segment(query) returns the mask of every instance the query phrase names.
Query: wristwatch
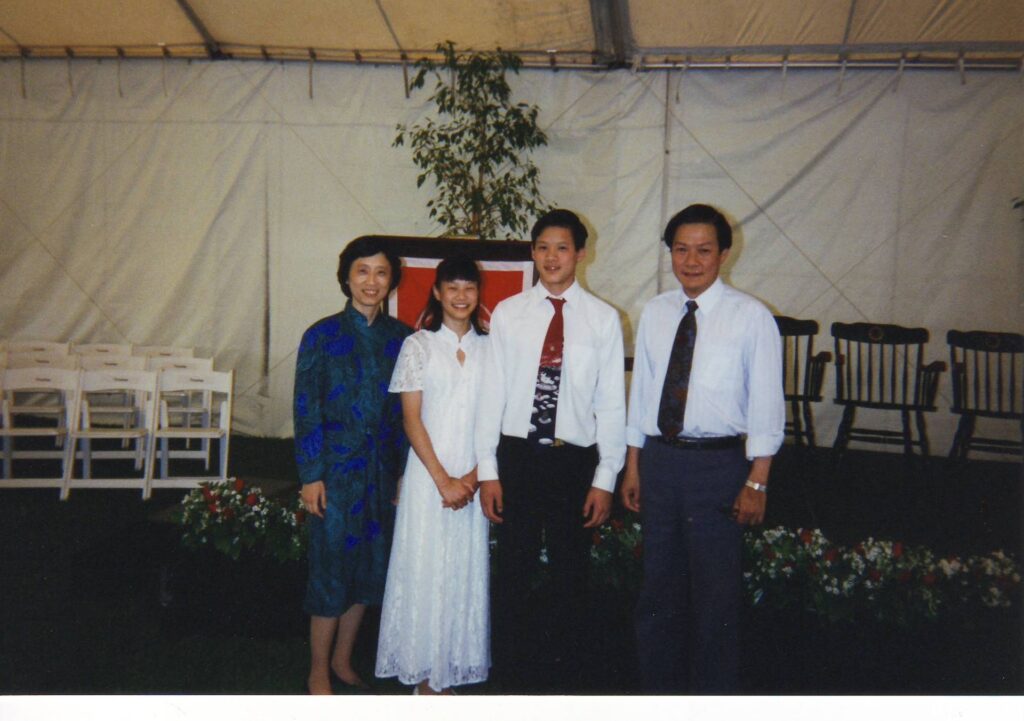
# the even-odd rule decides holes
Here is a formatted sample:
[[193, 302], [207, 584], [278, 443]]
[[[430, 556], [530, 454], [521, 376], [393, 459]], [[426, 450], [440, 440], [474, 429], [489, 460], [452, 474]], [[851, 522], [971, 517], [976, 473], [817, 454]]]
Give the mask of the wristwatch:
[[758, 483], [748, 479], [745, 483], [745, 486], [754, 490], [761, 493], [767, 493], [767, 485]]

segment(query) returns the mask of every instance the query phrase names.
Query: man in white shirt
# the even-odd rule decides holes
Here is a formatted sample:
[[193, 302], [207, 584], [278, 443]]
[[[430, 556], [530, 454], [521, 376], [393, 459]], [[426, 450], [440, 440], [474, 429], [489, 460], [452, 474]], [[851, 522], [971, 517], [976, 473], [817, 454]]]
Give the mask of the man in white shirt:
[[[522, 677], [540, 649], [556, 667], [546, 670], [548, 684], [561, 672], [576, 671], [580, 643], [584, 636], [583, 618], [590, 540], [594, 529], [606, 520], [611, 510], [616, 479], [625, 457], [625, 408], [623, 342], [618, 312], [583, 289], [575, 278], [577, 264], [585, 258], [586, 229], [574, 212], [557, 208], [540, 217], [531, 230], [532, 255], [540, 281], [534, 288], [502, 301], [492, 313], [485, 390], [481, 393], [476, 438], [480, 500], [485, 515], [498, 527], [494, 612], [495, 669], [506, 690], [524, 690]], [[550, 587], [542, 608], [532, 608], [526, 601], [540, 565], [542, 542], [547, 554]]]
[[635, 617], [641, 682], [649, 693], [727, 693], [737, 691], [738, 674], [742, 528], [763, 521], [770, 464], [783, 439], [785, 418], [779, 334], [771, 312], [757, 300], [723, 283], [717, 275], [731, 248], [732, 231], [723, 214], [708, 205], [691, 205], [669, 220], [663, 238], [671, 253], [673, 271], [681, 287], [653, 298], [644, 309], [638, 328], [627, 427], [628, 455], [620, 497], [627, 508], [641, 512], [644, 536], [644, 582]]

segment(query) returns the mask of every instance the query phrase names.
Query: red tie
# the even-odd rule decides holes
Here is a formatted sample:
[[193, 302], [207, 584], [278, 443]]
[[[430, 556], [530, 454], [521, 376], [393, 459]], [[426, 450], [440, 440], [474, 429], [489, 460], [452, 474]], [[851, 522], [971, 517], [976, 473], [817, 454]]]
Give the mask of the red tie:
[[554, 314], [550, 321], [541, 351], [530, 428], [527, 439], [542, 445], [552, 445], [555, 440], [555, 424], [561, 374], [564, 338], [563, 299], [548, 297], [554, 307]]

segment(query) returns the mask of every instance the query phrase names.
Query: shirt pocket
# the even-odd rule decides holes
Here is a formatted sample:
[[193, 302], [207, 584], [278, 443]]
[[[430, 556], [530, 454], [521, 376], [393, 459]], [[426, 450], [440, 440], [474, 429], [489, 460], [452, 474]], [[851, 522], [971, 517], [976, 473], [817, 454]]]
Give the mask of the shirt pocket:
[[567, 378], [574, 388], [581, 391], [590, 391], [596, 387], [598, 375], [599, 363], [598, 349], [590, 345], [577, 343], [566, 343], [564, 347], [563, 371], [563, 378]]
[[737, 388], [742, 381], [740, 352], [733, 344], [709, 343], [702, 346], [694, 359], [694, 367], [691, 380], [694, 384], [717, 390]]

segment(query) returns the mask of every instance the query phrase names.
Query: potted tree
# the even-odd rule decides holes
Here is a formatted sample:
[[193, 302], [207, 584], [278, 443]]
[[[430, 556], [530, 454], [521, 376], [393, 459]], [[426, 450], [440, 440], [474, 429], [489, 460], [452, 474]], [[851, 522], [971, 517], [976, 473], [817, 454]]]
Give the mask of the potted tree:
[[414, 162], [420, 169], [416, 186], [421, 187], [430, 178], [438, 191], [427, 204], [430, 217], [441, 221], [448, 235], [478, 238], [521, 237], [529, 230], [529, 219], [547, 208], [538, 190], [538, 169], [528, 157], [531, 150], [547, 144], [547, 136], [537, 124], [538, 106], [513, 102], [506, 74], [520, 71], [522, 59], [501, 50], [490, 52], [458, 52], [451, 40], [436, 47], [442, 58], [439, 62], [426, 58], [419, 60], [409, 89], [422, 89], [430, 77], [435, 81], [431, 99], [438, 115], [408, 127], [399, 123], [394, 146], [410, 143]]

